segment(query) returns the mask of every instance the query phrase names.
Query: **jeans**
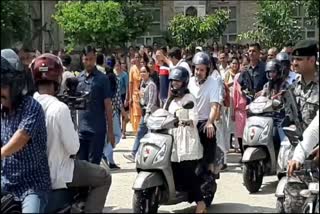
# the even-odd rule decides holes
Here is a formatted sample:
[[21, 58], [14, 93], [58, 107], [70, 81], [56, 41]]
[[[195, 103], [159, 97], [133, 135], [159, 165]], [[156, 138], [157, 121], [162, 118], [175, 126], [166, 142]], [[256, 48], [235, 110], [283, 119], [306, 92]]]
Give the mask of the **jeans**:
[[[113, 128], [115, 139], [116, 146], [119, 142], [120, 142], [122, 133], [121, 134], [121, 130], [120, 115], [118, 114], [114, 114], [113, 119]], [[106, 141], [104, 145], [103, 152], [109, 163], [113, 164], [115, 163], [113, 157], [113, 150], [112, 145], [108, 142], [107, 135], [106, 137]]]
[[80, 136], [80, 148], [78, 154], [78, 158], [81, 160], [86, 160], [92, 163], [97, 164], [99, 165], [101, 161], [102, 157], [103, 150], [105, 141], [106, 132], [97, 132], [99, 133], [95, 133], [91, 138], [81, 138]]
[[49, 193], [43, 192], [35, 192], [37, 193], [32, 193], [27, 195], [22, 202], [22, 213], [44, 213], [46, 207], [48, 202], [48, 197]]
[[139, 127], [136, 138], [135, 139], [134, 145], [133, 146], [132, 153], [135, 157], [135, 155], [137, 152], [140, 145], [140, 140], [147, 134], [148, 130], [147, 125], [144, 120], [144, 117], [142, 117], [140, 122]]

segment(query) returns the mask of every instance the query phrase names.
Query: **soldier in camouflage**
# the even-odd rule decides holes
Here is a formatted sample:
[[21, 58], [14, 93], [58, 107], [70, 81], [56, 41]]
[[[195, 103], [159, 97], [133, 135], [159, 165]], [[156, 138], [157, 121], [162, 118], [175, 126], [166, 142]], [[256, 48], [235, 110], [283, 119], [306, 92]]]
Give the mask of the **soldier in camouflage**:
[[[318, 68], [316, 64], [317, 60], [317, 46], [315, 41], [308, 40], [304, 40], [296, 44], [292, 53], [293, 59], [293, 66], [295, 71], [300, 74], [294, 86], [295, 87], [294, 94], [296, 96], [297, 104], [302, 116], [302, 126], [304, 131], [307, 128], [316, 115], [319, 108], [319, 72]], [[302, 213], [302, 209], [306, 199], [300, 196], [300, 191], [308, 187], [303, 183], [294, 183], [288, 182], [285, 188], [285, 194], [284, 209], [285, 213]]]

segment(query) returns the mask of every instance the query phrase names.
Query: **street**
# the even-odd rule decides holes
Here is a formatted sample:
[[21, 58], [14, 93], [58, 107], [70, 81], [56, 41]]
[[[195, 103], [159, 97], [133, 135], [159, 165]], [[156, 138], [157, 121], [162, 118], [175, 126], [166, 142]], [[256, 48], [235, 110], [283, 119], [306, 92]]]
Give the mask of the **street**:
[[[275, 212], [275, 205], [276, 199], [274, 194], [277, 184], [277, 180], [276, 176], [270, 176], [264, 177], [263, 185], [260, 192], [253, 194], [249, 194], [243, 184], [242, 171], [239, 162], [240, 158], [240, 154], [236, 153], [229, 153], [228, 158], [228, 169], [221, 173], [220, 179], [217, 181], [218, 187], [216, 195], [212, 206], [208, 209], [208, 213], [268, 213]], [[133, 144], [134, 137], [128, 135], [126, 140], [122, 139], [115, 150], [114, 155], [115, 162], [122, 168], [119, 170], [112, 172], [112, 183], [108, 197], [105, 205], [104, 212], [111, 213], [115, 213], [132, 212], [132, 198], [133, 194], [132, 185], [136, 176], [135, 165], [134, 163], [129, 163], [123, 156], [124, 153], [130, 152]], [[159, 213], [193, 213], [195, 208], [195, 203], [191, 204], [187, 203], [180, 203], [182, 204], [167, 206], [160, 206]]]

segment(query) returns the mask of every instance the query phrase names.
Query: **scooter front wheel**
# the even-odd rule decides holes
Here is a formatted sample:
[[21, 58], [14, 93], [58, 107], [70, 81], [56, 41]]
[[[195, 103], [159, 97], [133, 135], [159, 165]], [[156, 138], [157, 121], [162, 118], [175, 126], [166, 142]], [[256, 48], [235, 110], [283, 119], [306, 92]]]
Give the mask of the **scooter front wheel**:
[[263, 171], [263, 167], [259, 161], [255, 161], [255, 162], [248, 163], [244, 163], [243, 168], [243, 178], [244, 184], [247, 189], [250, 193], [253, 193], [258, 192], [262, 184], [263, 180], [263, 175], [264, 175]]
[[136, 190], [134, 191], [133, 202], [133, 213], [157, 213], [159, 206], [159, 194], [157, 190], [160, 188], [156, 187], [153, 187], [155, 188], [151, 188], [143, 190]]

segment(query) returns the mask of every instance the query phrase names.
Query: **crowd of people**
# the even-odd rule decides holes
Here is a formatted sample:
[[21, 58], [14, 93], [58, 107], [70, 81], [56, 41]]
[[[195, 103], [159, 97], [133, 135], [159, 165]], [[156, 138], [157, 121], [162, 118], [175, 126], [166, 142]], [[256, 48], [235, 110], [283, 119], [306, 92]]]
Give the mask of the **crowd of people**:
[[[22, 202], [23, 212], [42, 212], [58, 205], [52, 203], [50, 191], [63, 188], [76, 187], [91, 187], [86, 201], [85, 212], [102, 212], [111, 183], [110, 170], [120, 169], [113, 157], [113, 150], [119, 142], [127, 136], [127, 122], [131, 123], [135, 139], [131, 154], [123, 154], [126, 159], [134, 162], [141, 140], [148, 131], [147, 124], [148, 117], [159, 108], [164, 108], [173, 114], [188, 99], [196, 104], [189, 113], [191, 121], [188, 126], [179, 127], [171, 133], [175, 139], [171, 158], [175, 181], [191, 187], [197, 206], [197, 213], [203, 212], [206, 208], [200, 188], [200, 183], [194, 171], [198, 162], [202, 159], [212, 176], [227, 168], [227, 154], [232, 147], [243, 155], [242, 137], [247, 116], [247, 107], [257, 96], [267, 96], [273, 99], [280, 97], [282, 92], [293, 84], [299, 84], [296, 95], [303, 97], [298, 101], [306, 103], [300, 109], [303, 115], [304, 129], [310, 124], [319, 108], [319, 85], [317, 80], [315, 67], [318, 51], [315, 43], [303, 41], [295, 46], [289, 44], [279, 51], [274, 46], [268, 50], [262, 49], [257, 42], [243, 46], [226, 44], [222, 48], [215, 42], [211, 48], [196, 47], [194, 52], [176, 47], [158, 47], [157, 43], [151, 47], [129, 48], [128, 54], [118, 53], [107, 54], [90, 46], [84, 47], [81, 57], [81, 72], [71, 70], [72, 57], [62, 51], [55, 55], [50, 53], [36, 54], [26, 49], [16, 50], [6, 49], [1, 51], [1, 143], [2, 175], [5, 179], [2, 187]], [[78, 78], [77, 92], [90, 92], [87, 109], [78, 111], [79, 125], [75, 131], [69, 107], [56, 97], [68, 91], [67, 78]], [[108, 170], [99, 165], [102, 159], [109, 165]], [[190, 179], [185, 182], [183, 176], [187, 174]], [[70, 158], [74, 154], [78, 158]]]

